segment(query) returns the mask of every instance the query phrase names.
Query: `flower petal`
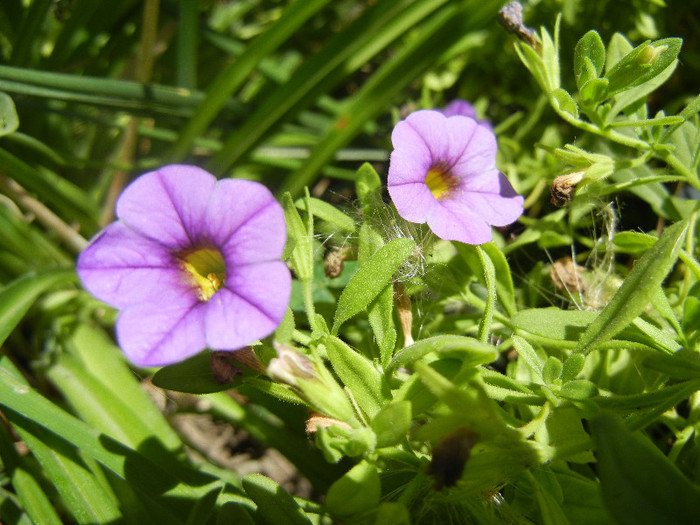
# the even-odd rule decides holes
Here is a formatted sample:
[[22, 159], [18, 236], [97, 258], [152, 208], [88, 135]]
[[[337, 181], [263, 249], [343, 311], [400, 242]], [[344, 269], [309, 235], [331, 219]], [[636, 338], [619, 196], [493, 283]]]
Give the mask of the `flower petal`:
[[445, 131], [442, 121], [446, 118], [437, 112], [425, 110], [421, 110], [410, 114], [406, 119], [397, 123], [393, 130], [391, 139], [395, 150], [405, 149], [418, 158], [431, 159], [441, 152], [433, 146], [445, 140]]
[[512, 186], [503, 174], [495, 169], [467, 179], [460, 188], [460, 192], [450, 199], [454, 204], [449, 207], [456, 206], [457, 201], [460, 206], [466, 207], [491, 224], [497, 226], [505, 226], [515, 221], [523, 213], [523, 197], [517, 194]]
[[81, 254], [77, 263], [77, 272], [86, 289], [101, 300], [115, 307], [123, 308], [133, 304], [149, 302], [157, 298], [166, 300], [170, 293], [180, 294], [190, 289], [183, 278], [182, 272], [168, 251], [160, 244], [140, 235], [121, 222], [115, 222], [102, 231]]
[[227, 276], [225, 286], [215, 294], [207, 304], [206, 331], [209, 348], [224, 350], [239, 348], [268, 335], [274, 331], [284, 317], [288, 304], [291, 291], [291, 274], [282, 260], [236, 267], [233, 273]]
[[207, 235], [222, 252], [228, 266], [231, 260], [235, 265], [273, 260], [281, 257], [286, 241], [286, 224], [282, 208], [267, 188], [255, 182], [237, 179], [219, 180], [207, 210], [205, 220], [207, 227]]
[[424, 184], [428, 172], [433, 162], [433, 160], [428, 151], [422, 152], [420, 148], [412, 149], [403, 146], [402, 148], [393, 150], [390, 157], [390, 163], [388, 173], [388, 186], [390, 190], [394, 186], [405, 184], [419, 183]]
[[439, 205], [437, 201], [432, 194], [424, 182], [418, 182], [389, 186], [388, 190], [391, 198], [400, 216], [411, 222], [420, 223], [425, 223], [432, 212], [434, 207]]
[[136, 231], [174, 250], [181, 250], [192, 246], [202, 241], [197, 235], [202, 231], [204, 214], [212, 192], [216, 184], [216, 177], [197, 167], [181, 165], [171, 165], [143, 175], [132, 182], [124, 191], [117, 202], [116, 208], [117, 216]]
[[483, 172], [492, 170], [495, 166], [497, 147], [497, 142], [494, 134], [485, 127], [477, 124], [470, 118], [457, 116], [448, 119], [449, 132], [452, 139], [458, 142], [461, 150], [454, 155], [450, 171], [459, 178], [464, 179]]
[[442, 113], [447, 117], [450, 117], [459, 115], [469, 117], [476, 119], [476, 111], [472, 104], [465, 100], [461, 99], [455, 99], [442, 109]]
[[469, 244], [482, 244], [490, 241], [492, 237], [491, 226], [475, 212], [463, 206], [458, 202], [444, 201], [436, 206], [427, 221], [429, 226], [434, 233], [442, 239], [459, 241]]
[[202, 303], [184, 293], [177, 301], [172, 297], [167, 301], [163, 301], [157, 304], [144, 304], [131, 307], [122, 311], [117, 319], [116, 328], [117, 338], [120, 346], [129, 360], [139, 366], [163, 366], [184, 360], [206, 348], [205, 325], [206, 303]]

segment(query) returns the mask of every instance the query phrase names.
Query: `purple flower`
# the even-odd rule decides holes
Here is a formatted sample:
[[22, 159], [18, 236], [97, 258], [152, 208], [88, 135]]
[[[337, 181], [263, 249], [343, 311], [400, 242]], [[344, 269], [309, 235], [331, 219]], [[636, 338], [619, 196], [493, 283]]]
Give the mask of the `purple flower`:
[[388, 177], [388, 190], [399, 214], [408, 221], [416, 223], [427, 223], [433, 232], [442, 239], [459, 241], [470, 244], [481, 244], [492, 240], [491, 226], [505, 226], [515, 221], [523, 213], [523, 198], [517, 194], [505, 177], [495, 166], [497, 145], [494, 133], [471, 118], [463, 116], [447, 117], [437, 110], [421, 110], [413, 113], [397, 124], [392, 133], [393, 152], [391, 153]]
[[485, 126], [490, 130], [493, 130], [491, 123], [486, 120], [481, 120], [477, 119], [476, 111], [472, 104], [465, 100], [461, 99], [456, 99], [440, 110], [446, 117], [450, 117], [459, 115], [469, 117], [475, 119], [478, 124]]
[[238, 349], [273, 332], [285, 314], [291, 290], [291, 275], [280, 258], [286, 241], [286, 228], [283, 211], [270, 192], [259, 183], [234, 179], [219, 180], [199, 167], [172, 164], [139, 177], [124, 190], [116, 205], [117, 220], [97, 235], [79, 257], [77, 271], [86, 289], [103, 301], [121, 310], [116, 323], [117, 340], [127, 357], [138, 366], [162, 366], [183, 360], [204, 349], [225, 350]]

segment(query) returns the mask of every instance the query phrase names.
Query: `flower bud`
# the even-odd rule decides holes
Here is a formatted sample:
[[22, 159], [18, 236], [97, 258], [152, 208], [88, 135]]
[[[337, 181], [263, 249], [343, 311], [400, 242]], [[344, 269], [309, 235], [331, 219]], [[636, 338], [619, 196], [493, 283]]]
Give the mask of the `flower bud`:
[[278, 357], [272, 359], [268, 365], [267, 370], [268, 376], [277, 381], [282, 382], [294, 387], [298, 387], [298, 379], [303, 379], [308, 380], [317, 378], [312, 362], [306, 356], [295, 350], [290, 346], [273, 342]]

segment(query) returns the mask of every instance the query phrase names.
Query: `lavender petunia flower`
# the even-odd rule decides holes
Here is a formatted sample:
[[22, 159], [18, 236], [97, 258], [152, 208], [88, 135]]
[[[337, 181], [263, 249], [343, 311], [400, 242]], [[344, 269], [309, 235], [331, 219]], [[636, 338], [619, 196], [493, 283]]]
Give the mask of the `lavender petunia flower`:
[[117, 220], [97, 235], [79, 257], [77, 271], [86, 289], [103, 301], [121, 310], [116, 323], [117, 338], [122, 349], [133, 363], [140, 366], [161, 366], [181, 361], [206, 348], [221, 350], [238, 349], [273, 332], [285, 314], [291, 290], [291, 275], [281, 257], [286, 240], [286, 227], [282, 208], [264, 186], [252, 181], [229, 179], [220, 180], [198, 167], [172, 164], [139, 177], [124, 190], [116, 205]]
[[492, 237], [491, 226], [505, 226], [515, 221], [523, 213], [523, 197], [518, 195], [505, 177], [495, 166], [497, 143], [492, 132], [471, 118], [462, 116], [445, 117], [440, 111], [421, 110], [413, 113], [395, 126], [392, 135], [393, 150], [391, 154], [388, 178], [388, 190], [399, 214], [409, 222], [426, 223], [439, 238], [472, 244], [480, 244], [490, 241]]
[[446, 117], [450, 117], [459, 115], [469, 117], [475, 119], [478, 124], [485, 126], [490, 130], [493, 130], [493, 127], [489, 121], [477, 119], [476, 111], [473, 105], [467, 101], [462, 99], [456, 99], [440, 110]]

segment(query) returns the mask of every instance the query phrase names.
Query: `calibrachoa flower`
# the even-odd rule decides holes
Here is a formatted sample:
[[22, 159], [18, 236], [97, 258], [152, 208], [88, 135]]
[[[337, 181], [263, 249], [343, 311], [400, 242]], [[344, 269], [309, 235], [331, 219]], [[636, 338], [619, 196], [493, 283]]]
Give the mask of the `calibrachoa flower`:
[[86, 289], [103, 301], [121, 310], [116, 323], [117, 340], [131, 362], [141, 366], [159, 366], [181, 361], [206, 348], [217, 350], [235, 350], [272, 333], [285, 315], [291, 289], [291, 274], [280, 258], [286, 241], [286, 227], [282, 208], [266, 188], [257, 182], [232, 179], [216, 180], [214, 176], [197, 167], [172, 164], [139, 177], [124, 190], [116, 205], [117, 220], [97, 235], [79, 257], [77, 271]]
[[477, 123], [474, 119], [460, 115], [449, 117], [438, 111], [422, 110], [413, 113], [395, 126], [392, 135], [393, 150], [391, 154], [388, 178], [388, 190], [399, 214], [408, 221], [416, 223], [427, 223], [431, 230], [442, 239], [459, 241], [470, 244], [480, 244], [490, 241], [492, 237], [491, 226], [505, 226], [515, 221], [523, 213], [523, 198], [517, 194], [506, 178], [495, 166], [497, 146], [494, 134], [486, 127]]
[[450, 117], [460, 115], [476, 119], [478, 124], [485, 126], [491, 131], [493, 128], [491, 123], [486, 120], [478, 120], [477, 118], [476, 111], [472, 104], [465, 100], [461, 99], [456, 99], [440, 110], [446, 117]]

